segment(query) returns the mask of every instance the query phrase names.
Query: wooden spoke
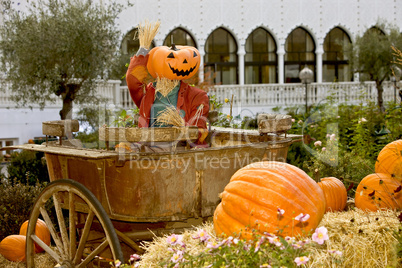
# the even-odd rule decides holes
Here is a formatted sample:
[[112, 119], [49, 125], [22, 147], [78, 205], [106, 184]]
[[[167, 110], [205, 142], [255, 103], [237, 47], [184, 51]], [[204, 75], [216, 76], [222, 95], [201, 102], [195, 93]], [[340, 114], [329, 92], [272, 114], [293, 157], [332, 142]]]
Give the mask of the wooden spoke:
[[77, 263], [83, 254], [84, 250], [92, 224], [94, 217], [94, 212], [90, 211], [90, 212], [87, 217], [81, 236], [81, 238], [79, 242], [78, 248], [74, 257], [73, 262], [73, 263]]
[[86, 267], [87, 264], [92, 260], [100, 253], [110, 244], [106, 238], [102, 243], [89, 254], [82, 263], [81, 263], [76, 267]]
[[59, 227], [61, 235], [63, 245], [64, 255], [68, 257], [67, 258], [69, 257], [69, 247], [70, 249], [69, 243], [66, 226], [65, 224], [65, 220], [63, 215], [61, 206], [58, 194], [56, 193], [54, 194], [53, 195], [53, 200], [57, 217]]
[[62, 258], [53, 250], [40, 239], [35, 235], [34, 234], [30, 236], [32, 240], [33, 240], [50, 255], [53, 259], [59, 263], [62, 261]]
[[66, 252], [63, 249], [63, 245], [58, 235], [57, 234], [53, 224], [47, 212], [44, 207], [40, 207], [40, 212], [50, 232], [51, 236], [56, 244], [60, 254], [61, 254], [62, 258], [64, 258], [66, 257], [64, 253]]
[[69, 228], [70, 240], [70, 244], [69, 255], [71, 259], [75, 257], [77, 244], [76, 243], [76, 221], [77, 215], [75, 209], [75, 200], [73, 192], [69, 192]]

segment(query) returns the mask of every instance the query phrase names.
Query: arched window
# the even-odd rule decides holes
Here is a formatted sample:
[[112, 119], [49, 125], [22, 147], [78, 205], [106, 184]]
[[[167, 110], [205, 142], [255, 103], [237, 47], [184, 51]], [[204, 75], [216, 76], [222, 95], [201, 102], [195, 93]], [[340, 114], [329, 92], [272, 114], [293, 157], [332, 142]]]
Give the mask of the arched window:
[[296, 83], [300, 82], [299, 76], [299, 72], [306, 66], [312, 70], [315, 76], [315, 69], [316, 64], [315, 55], [315, 44], [313, 39], [309, 33], [304, 29], [299, 27], [292, 31], [288, 37], [285, 44], [285, 77], [285, 83]]
[[[126, 79], [122, 78], [121, 77], [124, 77], [125, 72], [126, 74], [127, 69], [126, 65], [130, 62], [130, 57], [134, 56], [135, 54], [138, 50], [140, 46], [137, 33], [137, 28], [134, 28], [134, 29], [127, 33], [122, 40], [121, 47], [121, 57], [119, 60], [119, 67], [113, 72], [118, 72], [114, 75], [117, 77], [120, 77], [122, 81], [122, 84], [125, 85], [126, 83]], [[156, 47], [153, 41], [152, 42], [150, 48]]]
[[246, 52], [245, 57], [245, 84], [270, 83], [277, 83], [277, 56], [276, 52], [277, 48], [275, 41], [272, 36], [272, 35], [262, 28], [258, 28], [249, 35], [246, 41], [245, 48]]
[[222, 28], [218, 28], [210, 34], [206, 41], [205, 50], [206, 54], [204, 59], [205, 65], [204, 73], [213, 77], [215, 84], [238, 84], [238, 79], [237, 75], [238, 71], [238, 63], [237, 50], [238, 50], [236, 42], [233, 36], [226, 30]]
[[346, 50], [351, 43], [351, 40], [347, 33], [338, 27], [336, 27], [329, 32], [325, 38], [324, 43], [323, 66], [323, 82], [348, 81], [352, 81], [352, 75], [348, 64], [348, 60]]
[[[129, 55], [130, 57], [134, 55], [138, 50], [140, 45], [139, 42], [137, 32], [137, 28], [134, 28], [134, 29], [127, 33], [124, 37], [122, 41], [121, 49], [123, 55]], [[155, 47], [155, 45], [153, 41], [152, 42], [150, 49], [151, 48]]]
[[168, 46], [169, 48], [172, 44], [179, 45], [183, 45], [196, 47], [195, 42], [193, 38], [188, 32], [181, 28], [176, 28], [169, 33], [165, 39], [163, 43], [164, 46]]

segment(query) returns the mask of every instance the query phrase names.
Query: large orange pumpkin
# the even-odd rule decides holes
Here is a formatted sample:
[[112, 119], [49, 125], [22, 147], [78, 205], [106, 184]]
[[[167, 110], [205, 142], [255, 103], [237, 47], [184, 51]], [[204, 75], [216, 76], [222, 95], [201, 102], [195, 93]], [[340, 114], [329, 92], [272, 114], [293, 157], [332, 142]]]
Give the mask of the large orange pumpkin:
[[[49, 247], [51, 238], [50, 237], [50, 233], [48, 228], [46, 224], [43, 220], [39, 219], [38, 219], [36, 224], [35, 231], [35, 235], [40, 239], [47, 245], [48, 245]], [[20, 230], [19, 234], [22, 235], [26, 235], [28, 224], [29, 221], [28, 220], [24, 222], [20, 228]], [[38, 253], [44, 251], [40, 246], [35, 243], [35, 252]]]
[[394, 179], [389, 174], [381, 173], [374, 173], [368, 175], [362, 179], [358, 186], [356, 190], [355, 197], [355, 206], [365, 211], [375, 211], [383, 209], [398, 209], [402, 208], [402, 187], [401, 183]]
[[322, 178], [318, 184], [323, 191], [325, 196], [326, 202], [326, 212], [333, 211], [341, 211], [345, 208], [347, 200], [347, 191], [343, 183], [338, 179], [334, 177], [325, 177], [327, 178]]
[[[217, 207], [214, 214], [214, 227], [217, 235], [238, 235], [245, 239], [251, 239], [253, 230], [261, 234], [265, 232], [272, 233], [282, 236], [294, 236], [308, 234], [316, 228], [324, 215], [326, 206], [324, 193], [314, 180], [309, 177], [304, 171], [290, 164], [272, 161], [265, 161], [251, 164], [237, 171], [233, 176], [221, 195], [221, 202]], [[301, 214], [309, 214], [310, 218], [304, 222], [294, 219]]]
[[397, 179], [398, 181], [402, 181], [402, 140], [396, 140], [386, 145], [380, 152], [377, 159], [375, 166], [375, 173], [386, 173]]
[[155, 47], [149, 52], [149, 56], [147, 66], [148, 71], [153, 77], [166, 78], [172, 80], [183, 80], [191, 78], [198, 71], [200, 63], [200, 54], [198, 50], [194, 47], [188, 46], [179, 46], [172, 45], [172, 47], [163, 46]]
[[0, 254], [4, 256], [7, 260], [12, 261], [25, 261], [25, 256], [26, 236], [20, 235], [10, 235], [6, 237], [0, 242]]

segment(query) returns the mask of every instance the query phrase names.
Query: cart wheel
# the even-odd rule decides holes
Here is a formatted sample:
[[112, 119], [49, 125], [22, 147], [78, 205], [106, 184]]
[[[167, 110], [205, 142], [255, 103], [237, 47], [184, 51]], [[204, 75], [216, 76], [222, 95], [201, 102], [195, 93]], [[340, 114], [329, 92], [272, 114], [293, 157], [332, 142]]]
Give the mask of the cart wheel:
[[[123, 255], [117, 235], [111, 221], [100, 203], [94, 195], [84, 186], [76, 181], [65, 179], [61, 179], [50, 183], [39, 195], [31, 212], [27, 229], [26, 250], [26, 262], [28, 268], [34, 267], [35, 242], [41, 247], [62, 267], [90, 267], [95, 258], [99, 260], [98, 256], [109, 248], [113, 256], [110, 262], [118, 260], [123, 261]], [[40, 214], [48, 226], [52, 240], [55, 244], [55, 247], [49, 247], [39, 238], [35, 234], [35, 225]], [[102, 227], [104, 235], [95, 248], [92, 248], [88, 253], [89, 236], [92, 224]], [[77, 224], [78, 216], [84, 219], [81, 230]], [[54, 216], [47, 211], [55, 210]], [[68, 219], [65, 219], [64, 214], [68, 214]]]

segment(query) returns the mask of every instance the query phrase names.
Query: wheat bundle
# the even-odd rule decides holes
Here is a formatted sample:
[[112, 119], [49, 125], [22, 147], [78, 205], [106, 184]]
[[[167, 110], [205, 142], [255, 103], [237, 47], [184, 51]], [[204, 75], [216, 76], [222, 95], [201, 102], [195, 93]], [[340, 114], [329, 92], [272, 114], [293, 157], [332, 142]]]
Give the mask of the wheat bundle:
[[165, 125], [171, 125], [179, 127], [181, 127], [185, 126], [185, 122], [183, 118], [180, 115], [176, 108], [172, 106], [168, 106], [166, 109], [161, 112], [160, 111], [157, 115], [156, 123], [158, 124]]
[[145, 20], [144, 22], [139, 24], [138, 29], [138, 40], [139, 38], [140, 47], [145, 47], [143, 48], [149, 49], [151, 45], [154, 38], [159, 30], [160, 25], [160, 21], [152, 22], [147, 21], [149, 20]]

